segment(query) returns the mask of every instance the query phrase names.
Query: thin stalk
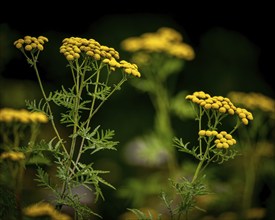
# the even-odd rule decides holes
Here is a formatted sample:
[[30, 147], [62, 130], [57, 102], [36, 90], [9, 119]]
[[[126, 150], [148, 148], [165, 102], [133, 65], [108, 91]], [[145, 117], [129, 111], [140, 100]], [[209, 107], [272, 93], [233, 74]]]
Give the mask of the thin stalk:
[[45, 92], [40, 76], [36, 63], [37, 61], [37, 57], [34, 57], [33, 53], [31, 53], [33, 60], [33, 67], [35, 71], [38, 81], [40, 88], [47, 105], [49, 113], [51, 123], [55, 133], [57, 135], [59, 142], [60, 142], [63, 149], [67, 156], [70, 156], [60, 136], [55, 124], [52, 111], [47, 97], [45, 93]]
[[18, 149], [19, 148], [20, 140], [19, 130], [20, 128], [19, 129], [19, 124], [15, 124], [13, 127], [13, 134], [14, 140], [13, 147], [14, 149]]
[[[79, 66], [77, 61], [76, 64], [76, 73], [75, 75], [74, 68], [74, 67], [72, 63], [70, 63], [70, 66], [73, 77], [75, 90], [76, 97], [74, 103], [74, 109], [73, 113], [74, 115], [74, 119], [73, 134], [76, 134], [79, 126], [78, 123], [79, 109], [82, 91], [83, 91], [83, 83], [85, 76], [85, 70], [82, 75], [81, 72], [81, 66], [85, 64], [80, 65]], [[69, 155], [70, 155], [67, 165], [66, 165], [68, 169], [67, 168], [68, 174], [68, 178], [69, 180], [74, 173], [74, 172], [77, 162], [72, 164], [75, 164], [71, 170], [72, 161], [73, 163], [73, 158], [75, 151], [77, 136], [73, 136], [72, 138]], [[67, 181], [63, 182], [61, 192], [61, 198], [65, 197], [68, 183]]]
[[253, 195], [253, 190], [255, 186], [256, 176], [256, 166], [254, 166], [258, 163], [255, 163], [256, 160], [254, 155], [252, 153], [251, 157], [245, 156], [244, 162], [245, 174], [244, 192], [243, 195], [243, 210], [244, 212], [251, 208], [251, 203]]
[[[98, 105], [96, 109], [95, 110], [94, 107], [95, 98], [94, 97], [90, 112], [89, 117], [87, 121], [86, 127], [87, 129], [90, 125], [91, 118], [92, 118], [94, 114], [98, 111], [105, 101], [108, 100], [109, 97], [126, 81], [127, 81], [126, 75], [123, 75], [123, 78], [121, 80], [115, 87], [102, 102]], [[84, 142], [86, 140], [83, 138], [81, 143], [80, 145], [79, 154], [77, 156], [76, 163], [78, 163], [80, 159], [82, 150], [84, 146]], [[99, 79], [97, 76], [97, 83]], [[97, 91], [95, 87], [95, 92]], [[98, 85], [98, 83], [95, 84]], [[94, 111], [91, 110], [93, 110], [94, 108]]]
[[191, 183], [194, 183], [198, 177], [199, 174], [205, 159], [203, 157], [202, 161], [201, 159], [197, 167], [193, 177]]
[[[82, 83], [82, 79], [80, 83], [80, 75], [81, 70], [78, 65], [78, 62], [76, 62], [76, 68], [75, 85], [75, 91], [76, 97], [74, 103], [74, 110], [73, 112], [74, 116], [73, 122], [74, 120], [73, 133], [74, 134], [78, 133], [77, 132], [78, 124], [79, 106], [80, 99], [82, 91], [82, 87], [81, 89]], [[73, 136], [72, 139], [70, 150], [70, 158], [72, 159], [74, 154], [76, 142], [77, 136]], [[70, 161], [68, 166], [70, 167], [71, 164]], [[72, 66], [71, 64], [70, 66]], [[73, 70], [72, 71], [73, 73]]]
[[[210, 146], [209, 145], [210, 142], [208, 142], [207, 145], [207, 147], [203, 155], [203, 157], [200, 161], [197, 167], [192, 180], [191, 183], [194, 183], [198, 177], [200, 172], [201, 172], [203, 165], [203, 164], [207, 158], [209, 151]], [[205, 168], [204, 166], [203, 170]]]
[[[202, 120], [203, 110], [201, 106], [199, 108], [199, 115], [196, 117], [198, 117], [199, 125], [199, 132], [202, 128], [202, 124], [201, 126]], [[201, 156], [199, 156], [201, 160], [203, 154], [202, 151], [202, 141], [200, 137], [199, 139], [199, 148], [200, 154], [199, 155]]]
[[[93, 98], [90, 110], [89, 116], [87, 121], [86, 128], [90, 127], [89, 126], [89, 124], [91, 120], [92, 116], [91, 117], [94, 107], [96, 98], [97, 97], [93, 96]], [[84, 146], [85, 138], [82, 138], [80, 146], [77, 157], [76, 156], [75, 164], [79, 164], [78, 163], [80, 159], [82, 150]], [[95, 71], [97, 72], [95, 86], [94, 91], [94, 95], [97, 92], [98, 85], [99, 81], [100, 69], [101, 69], [100, 67]], [[76, 167], [75, 165], [72, 169], [72, 171], [73, 171], [74, 171]], [[74, 173], [74, 172], [71, 172], [70, 178]]]

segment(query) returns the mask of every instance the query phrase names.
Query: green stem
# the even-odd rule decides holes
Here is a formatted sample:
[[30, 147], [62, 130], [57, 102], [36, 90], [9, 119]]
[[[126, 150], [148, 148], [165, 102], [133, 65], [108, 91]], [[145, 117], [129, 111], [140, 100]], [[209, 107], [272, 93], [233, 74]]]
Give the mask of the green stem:
[[167, 89], [162, 85], [159, 83], [156, 87], [152, 98], [152, 102], [154, 103], [156, 113], [155, 120], [155, 127], [156, 131], [161, 135], [165, 135], [169, 140], [173, 133], [171, 126], [170, 116], [169, 109], [169, 98], [167, 93]]
[[5, 127], [4, 128], [4, 124], [2, 125], [1, 126], [1, 133], [3, 146], [4, 150], [10, 150], [11, 147], [12, 149], [13, 144], [9, 137], [10, 129], [9, 129]]
[[19, 135], [20, 126], [19, 124], [15, 124], [13, 127], [13, 134], [14, 140], [13, 149], [15, 150], [19, 148], [20, 142], [20, 133]]
[[193, 177], [191, 183], [194, 183], [198, 177], [201, 169], [203, 165], [205, 159], [203, 157], [202, 161], [201, 159], [197, 167]]
[[33, 123], [35, 124], [31, 124], [31, 134], [28, 146], [28, 148], [25, 154], [25, 158], [27, 158], [24, 160], [28, 161], [29, 157], [32, 152], [33, 147], [36, 141], [36, 139], [38, 135], [39, 128], [39, 124], [37, 123]]
[[[92, 118], [94, 114], [98, 111], [103, 104], [114, 92], [120, 88], [125, 81], [127, 81], [127, 78], [125, 74], [124, 74], [122, 79], [121, 80], [115, 87], [102, 102], [98, 105], [96, 109], [95, 110], [94, 107], [95, 103], [95, 97], [94, 97], [91, 108], [88, 120], [87, 121], [86, 127], [87, 129], [90, 125], [91, 118]], [[76, 159], [76, 163], [78, 163], [80, 159], [82, 150], [84, 146], [84, 143], [85, 139], [83, 138], [81, 143], [80, 145], [79, 154], [78, 154]], [[95, 92], [97, 91], [97, 86], [99, 81], [99, 77], [97, 77], [96, 85]], [[93, 112], [93, 108], [94, 110]]]
[[209, 151], [210, 147], [210, 142], [208, 142], [207, 145], [206, 149], [203, 155], [203, 157], [200, 161], [197, 167], [195, 172], [191, 183], [194, 183], [198, 177], [202, 169], [203, 168], [204, 170], [206, 166], [203, 167], [204, 162], [205, 162], [208, 156]]
[[[88, 129], [90, 124], [90, 122], [92, 118], [94, 108], [96, 99], [96, 96], [93, 96], [93, 98], [88, 119], [87, 120], [86, 128]], [[75, 164], [79, 164], [78, 163], [81, 157], [83, 147], [84, 147], [85, 138], [82, 138], [80, 146], [77, 157], [76, 156]], [[100, 69], [103, 67], [100, 66], [96, 71], [97, 75], [96, 73], [96, 79], [94, 91], [94, 95], [97, 92], [99, 80], [100, 73]], [[75, 172], [71, 172], [70, 177], [74, 174], [74, 173]], [[75, 165], [72, 169], [72, 171], [76, 170], [75, 169]]]
[[[82, 91], [83, 91], [83, 82], [85, 78], [85, 69], [82, 74], [81, 67], [82, 66], [78, 64], [78, 61], [76, 61], [76, 73], [75, 75], [73, 63], [70, 62], [70, 66], [74, 82], [75, 92], [75, 96], [73, 116], [74, 120], [73, 130], [73, 134], [76, 134], [79, 126], [78, 122], [79, 110], [80, 103]], [[70, 150], [70, 155], [69, 159], [66, 164], [67, 168], [68, 176], [67, 181], [63, 182], [61, 192], [61, 198], [65, 197], [66, 195], [67, 188], [68, 184], [68, 182], [72, 176], [77, 165], [78, 161], [74, 164], [72, 170], [71, 167], [75, 151], [76, 142], [77, 140], [77, 136], [73, 136], [72, 138]], [[80, 154], [79, 152], [77, 158], [78, 158]], [[84, 140], [83, 138], [82, 141]]]
[[19, 214], [19, 220], [23, 219], [22, 218], [22, 211], [21, 207], [22, 195], [23, 183], [24, 173], [25, 161], [19, 161], [18, 166], [18, 170], [16, 178], [16, 183], [15, 192], [16, 198], [17, 208], [19, 211], [18, 216]]
[[[73, 114], [74, 114], [73, 118], [74, 118], [73, 134], [76, 134], [77, 132], [78, 126], [78, 122], [79, 108], [80, 100], [82, 92], [82, 85], [83, 80], [81, 78], [80, 80], [81, 73], [81, 69], [80, 69], [77, 61], [76, 60], [76, 64], [75, 89], [75, 93], [76, 97], [74, 103], [74, 109]], [[70, 150], [70, 158], [72, 159], [74, 155], [75, 148], [77, 136], [73, 136], [72, 139]], [[72, 166], [71, 165], [70, 161], [68, 167]], [[71, 69], [71, 70], [73, 74], [73, 69]], [[72, 67], [72, 63], [70, 66]]]
[[[202, 107], [200, 105], [199, 110], [199, 115], [196, 117], [198, 117], [199, 125], [199, 132], [202, 128], [202, 124], [201, 126], [202, 121], [202, 117], [204, 112]], [[202, 149], [202, 140], [203, 139], [199, 138], [199, 158], [201, 159], [203, 158], [202, 154], [203, 156]]]
[[253, 195], [253, 191], [255, 184], [256, 177], [255, 173], [256, 173], [254, 156], [251, 156], [250, 158], [246, 156], [244, 160], [245, 162], [244, 166], [245, 168], [245, 182], [244, 186], [243, 203], [243, 210], [244, 212], [248, 210], [251, 206], [252, 197]]
[[[96, 99], [97, 99], [96, 95], [94, 95], [93, 98], [91, 106], [89, 115], [88, 120], [86, 126], [86, 128], [88, 128], [91, 120], [94, 113], [93, 113], [95, 105]], [[100, 70], [101, 70], [103, 66], [102, 67], [102, 62], [96, 71], [96, 80], [94, 89], [94, 93], [93, 94], [96, 94], [98, 89], [99, 80], [100, 74]]]
[[49, 113], [51, 123], [55, 133], [57, 135], [59, 142], [60, 142], [63, 149], [67, 156], [70, 156], [60, 136], [55, 124], [52, 111], [47, 97], [45, 93], [45, 92], [40, 76], [36, 63], [37, 57], [35, 58], [33, 54], [32, 53], [33, 63], [33, 67], [35, 71], [38, 81], [40, 88], [47, 105]]

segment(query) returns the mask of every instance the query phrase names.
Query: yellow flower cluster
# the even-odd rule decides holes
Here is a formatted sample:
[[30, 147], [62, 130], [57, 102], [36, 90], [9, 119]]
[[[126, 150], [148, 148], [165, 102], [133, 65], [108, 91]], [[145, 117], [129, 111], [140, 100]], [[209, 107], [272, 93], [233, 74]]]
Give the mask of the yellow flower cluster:
[[140, 77], [141, 75], [136, 64], [133, 64], [128, 62], [124, 60], [122, 60], [118, 63], [115, 59], [111, 58], [112, 59], [104, 59], [103, 62], [104, 63], [108, 64], [110, 67], [110, 69], [114, 71], [116, 67], [117, 68], [122, 68], [126, 74], [133, 75], [137, 77]]
[[138, 37], [130, 37], [122, 41], [121, 45], [123, 49], [130, 52], [145, 51], [149, 52], [165, 53], [176, 57], [182, 59], [186, 60], [190, 60], [194, 59], [195, 55], [193, 48], [189, 44], [183, 43], [183, 39], [180, 33], [173, 29], [168, 27], [161, 27], [154, 33], [145, 33]]
[[29, 36], [25, 36], [22, 40], [22, 38], [15, 41], [14, 43], [15, 47], [19, 49], [23, 49], [27, 51], [37, 50], [42, 51], [44, 48], [44, 46], [43, 46], [45, 42], [48, 42], [48, 38], [44, 37], [45, 36], [33, 37]]
[[80, 58], [82, 54], [96, 60], [103, 60], [103, 64], [104, 63], [108, 65], [113, 72], [117, 68], [122, 68], [125, 73], [139, 77], [141, 76], [140, 71], [139, 73], [137, 65], [128, 62], [124, 60], [118, 61], [120, 57], [118, 52], [113, 48], [102, 45], [93, 39], [88, 39], [77, 37], [73, 37], [69, 38], [64, 39], [60, 48], [60, 52], [65, 56], [68, 61], [72, 61]]
[[0, 156], [1, 159], [9, 159], [13, 161], [15, 161], [24, 160], [25, 158], [25, 157], [24, 153], [20, 152], [11, 151], [9, 152], [3, 152]]
[[0, 109], [0, 121], [6, 122], [10, 122], [17, 121], [23, 123], [46, 123], [48, 122], [48, 118], [44, 113], [40, 112], [31, 112], [24, 109], [16, 110], [17, 109], [7, 108], [2, 108], [4, 109]]
[[243, 123], [243, 124], [247, 125], [249, 122], [249, 120], [253, 120], [253, 116], [252, 113], [243, 108], [236, 107], [230, 100], [230, 99], [225, 97], [219, 96], [214, 96], [212, 97], [208, 94], [202, 91], [196, 91], [192, 95], [188, 95], [187, 94], [186, 99], [191, 101], [205, 108], [206, 109], [213, 109], [218, 111], [221, 113], [227, 113], [231, 115], [237, 114]]
[[259, 109], [265, 112], [275, 113], [275, 100], [260, 93], [252, 92], [248, 93], [242, 92], [233, 91], [228, 94], [228, 97], [235, 103], [237, 103], [243, 105], [252, 110]]
[[224, 148], [226, 149], [235, 144], [236, 144], [236, 140], [232, 137], [232, 135], [227, 133], [226, 131], [221, 131], [219, 134], [217, 131], [205, 130], [200, 130], [198, 134], [200, 135], [198, 136], [205, 136], [209, 137], [211, 136], [215, 136], [216, 138], [214, 142], [217, 148]]
[[48, 203], [44, 202], [40, 202], [29, 206], [25, 208], [24, 209], [23, 211], [26, 216], [32, 217], [36, 217], [47, 216], [51, 217], [51, 220], [70, 220], [72, 219], [70, 216], [63, 213], [57, 211], [54, 207], [54, 206]]

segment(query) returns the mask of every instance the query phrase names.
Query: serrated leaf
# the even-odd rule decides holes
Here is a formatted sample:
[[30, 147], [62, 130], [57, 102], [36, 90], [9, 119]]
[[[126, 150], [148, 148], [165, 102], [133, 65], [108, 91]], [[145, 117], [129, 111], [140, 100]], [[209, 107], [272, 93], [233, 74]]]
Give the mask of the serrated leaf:
[[33, 156], [28, 160], [27, 165], [33, 165], [31, 164], [40, 165], [47, 165], [47, 166], [51, 165], [51, 160], [47, 158], [42, 155], [35, 155]]

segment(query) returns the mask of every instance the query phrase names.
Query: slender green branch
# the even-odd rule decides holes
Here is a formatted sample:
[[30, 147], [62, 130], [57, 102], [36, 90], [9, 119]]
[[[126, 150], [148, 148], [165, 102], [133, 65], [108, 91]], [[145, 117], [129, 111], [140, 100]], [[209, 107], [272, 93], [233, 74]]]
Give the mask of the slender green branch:
[[61, 137], [60, 136], [55, 124], [53, 115], [50, 104], [47, 97], [45, 93], [44, 87], [41, 80], [39, 72], [37, 66], [36, 62], [36, 58], [33, 57], [33, 53], [31, 53], [33, 58], [33, 67], [35, 71], [40, 88], [44, 98], [48, 107], [49, 114], [51, 123], [56, 135], [57, 135], [59, 142], [60, 142], [63, 149], [65, 153], [69, 156], [69, 154], [65, 146]]

